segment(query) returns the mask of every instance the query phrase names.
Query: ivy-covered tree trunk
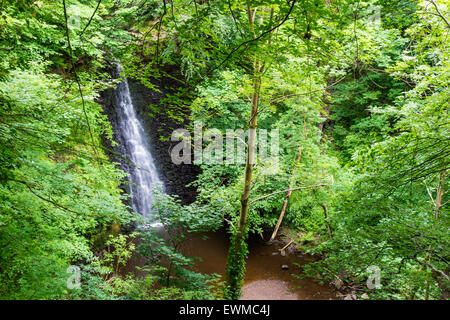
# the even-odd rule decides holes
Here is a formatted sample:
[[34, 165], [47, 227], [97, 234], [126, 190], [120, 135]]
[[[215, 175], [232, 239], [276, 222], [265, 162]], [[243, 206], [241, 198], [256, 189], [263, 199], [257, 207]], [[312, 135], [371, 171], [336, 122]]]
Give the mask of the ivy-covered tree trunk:
[[[246, 240], [248, 233], [247, 218], [249, 207], [249, 201], [252, 179], [252, 172], [256, 157], [256, 134], [258, 115], [258, 111], [261, 83], [261, 76], [262, 66], [256, 52], [254, 60], [253, 73], [253, 89], [251, 103], [251, 110], [249, 122], [249, 127], [248, 142], [245, 171], [244, 186], [240, 201], [240, 211], [239, 222], [237, 228], [232, 236], [228, 257], [226, 275], [226, 279], [225, 298], [237, 300], [240, 296], [245, 273], [245, 260], [248, 252]], [[254, 31], [254, 13], [249, 5], [247, 7], [248, 22], [252, 31]]]
[[250, 116], [247, 155], [244, 182], [244, 188], [240, 200], [241, 201], [239, 223], [232, 238], [231, 245], [229, 250], [226, 277], [227, 282], [225, 298], [232, 299], [238, 299], [240, 295], [245, 272], [245, 260], [247, 253], [247, 247], [246, 240], [248, 232], [247, 223], [247, 218], [249, 207], [249, 201], [252, 179], [252, 172], [256, 157], [256, 133], [258, 114], [258, 109], [261, 81], [261, 65], [258, 59], [255, 58], [253, 81], [253, 88], [251, 112]]

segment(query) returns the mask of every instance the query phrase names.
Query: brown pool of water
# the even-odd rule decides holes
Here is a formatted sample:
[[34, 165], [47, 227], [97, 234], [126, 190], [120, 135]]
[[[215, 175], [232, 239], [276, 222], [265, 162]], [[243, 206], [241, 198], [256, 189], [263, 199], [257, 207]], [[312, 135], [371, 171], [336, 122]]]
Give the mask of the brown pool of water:
[[[296, 253], [282, 256], [279, 250], [281, 246], [279, 242], [268, 246], [261, 238], [255, 236], [249, 238], [249, 253], [246, 264], [245, 282], [241, 299], [246, 300], [250, 299], [295, 300], [299, 299], [303, 300], [336, 299], [336, 296], [331, 286], [321, 285], [312, 279], [298, 279], [293, 275], [299, 275], [301, 270], [295, 263], [302, 265], [315, 260], [312, 256], [300, 255]], [[188, 256], [201, 258], [195, 265], [195, 270], [202, 273], [218, 273], [224, 280], [229, 241], [227, 235], [223, 230], [214, 233], [198, 234], [191, 234], [183, 245], [183, 253]], [[287, 265], [288, 269], [282, 269], [282, 265]]]

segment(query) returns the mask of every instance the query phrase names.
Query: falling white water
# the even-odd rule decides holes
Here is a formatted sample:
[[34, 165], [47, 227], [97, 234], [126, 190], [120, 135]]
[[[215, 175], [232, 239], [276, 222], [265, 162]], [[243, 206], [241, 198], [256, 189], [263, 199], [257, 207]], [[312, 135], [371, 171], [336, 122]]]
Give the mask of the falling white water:
[[[118, 120], [116, 132], [125, 157], [132, 163], [128, 165], [128, 178], [130, 185], [130, 193], [132, 204], [132, 208], [137, 212], [154, 222], [149, 213], [153, 196], [153, 192], [155, 187], [163, 188], [163, 184], [159, 177], [153, 158], [148, 148], [149, 144], [143, 127], [138, 117], [132, 101], [127, 80], [126, 79], [119, 83], [116, 89], [116, 104]], [[120, 76], [121, 66], [117, 65], [117, 75]]]

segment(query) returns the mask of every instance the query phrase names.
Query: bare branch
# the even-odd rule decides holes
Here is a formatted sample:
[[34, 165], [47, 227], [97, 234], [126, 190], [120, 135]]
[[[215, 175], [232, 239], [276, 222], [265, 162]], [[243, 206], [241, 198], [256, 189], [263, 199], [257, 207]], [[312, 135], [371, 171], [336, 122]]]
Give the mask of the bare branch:
[[437, 13], [437, 17], [438, 16], [446, 23], [448, 28], [450, 28], [450, 24], [448, 20], [446, 18], [441, 12], [438, 7], [436, 2], [433, 0], [429, 0], [429, 1], [435, 8]]
[[99, 0], [95, 9], [88, 22], [82, 31], [80, 35], [81, 38], [82, 36], [86, 30], [89, 26], [93, 19], [93, 18], [95, 15], [100, 5], [102, 0]]
[[434, 272], [438, 273], [444, 277], [447, 281], [450, 281], [450, 277], [445, 273], [441, 270], [437, 269], [434, 265], [428, 262], [423, 262], [418, 259], [415, 259], [419, 264], [430, 267]]
[[425, 185], [426, 189], [427, 192], [430, 197], [430, 198], [432, 202], [434, 206], [435, 204], [435, 200], [434, 200], [432, 195], [426, 183], [425, 178], [423, 181]]
[[334, 86], [340, 82], [344, 79], [345, 79], [345, 76], [344, 76], [337, 81], [330, 85], [324, 88], [319, 89], [301, 93], [288, 94], [270, 101], [270, 103], [281, 101], [290, 97], [297, 96], [308, 95], [312, 93], [319, 92], [325, 90]]
[[49, 203], [60, 209], [70, 212], [80, 215], [84, 215], [84, 214], [72, 210], [48, 198], [46, 198], [38, 194], [33, 188], [30, 184], [22, 180], [12, 179], [8, 179], [8, 180], [19, 183], [23, 184], [28, 188], [30, 192], [40, 199]]
[[282, 193], [290, 192], [297, 190], [308, 189], [312, 189], [324, 186], [332, 186], [334, 183], [334, 178], [335, 177], [331, 176], [331, 180], [332, 180], [331, 184], [320, 183], [320, 184], [309, 186], [302, 186], [279, 191], [263, 196], [251, 201], [250, 204], [251, 204], [257, 201]]
[[252, 39], [245, 41], [241, 43], [232, 50], [229, 53], [226, 57], [218, 66], [213, 69], [213, 71], [221, 67], [225, 62], [231, 58], [231, 56], [243, 46], [256, 41], [260, 39], [264, 36], [270, 33], [278, 28], [286, 22], [292, 12], [296, 2], [296, 0], [293, 0], [288, 12], [281, 22], [276, 25], [268, 30], [267, 30], [263, 32], [258, 36]]
[[71, 67], [70, 73], [71, 72], [73, 73], [78, 86], [78, 88], [82, 102], [82, 106], [84, 115], [85, 117], [89, 132], [92, 142], [94, 152], [97, 157], [97, 153], [96, 146], [91, 127], [88, 116], [86, 110], [85, 102], [81, 86], [80, 80], [76, 71], [75, 72], [75, 67], [73, 59], [73, 51], [72, 49], [70, 37], [68, 23], [68, 18], [67, 13], [66, 2], [67, 1], [63, 0], [63, 7], [65, 23], [66, 35], [67, 42], [69, 50]]

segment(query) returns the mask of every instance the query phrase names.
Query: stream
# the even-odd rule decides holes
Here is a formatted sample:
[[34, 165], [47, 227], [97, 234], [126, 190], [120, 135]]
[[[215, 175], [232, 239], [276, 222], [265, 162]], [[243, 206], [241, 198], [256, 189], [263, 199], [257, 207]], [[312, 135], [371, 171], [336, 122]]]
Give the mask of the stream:
[[[306, 263], [314, 261], [313, 257], [296, 253], [281, 255], [279, 250], [283, 245], [277, 241], [270, 245], [266, 245], [259, 236], [254, 235], [249, 237], [248, 243], [249, 247], [249, 254], [246, 264], [246, 272], [242, 300], [319, 300], [337, 299], [331, 286], [320, 285], [312, 279], [299, 279], [293, 276], [300, 274], [300, 269], [296, 264], [302, 265]], [[195, 270], [202, 273], [215, 273], [220, 274], [224, 280], [229, 243], [227, 235], [223, 230], [214, 233], [198, 234], [192, 234], [184, 244], [182, 251], [186, 256], [202, 258], [195, 265]], [[283, 264], [287, 266], [287, 270], [282, 269]]]

